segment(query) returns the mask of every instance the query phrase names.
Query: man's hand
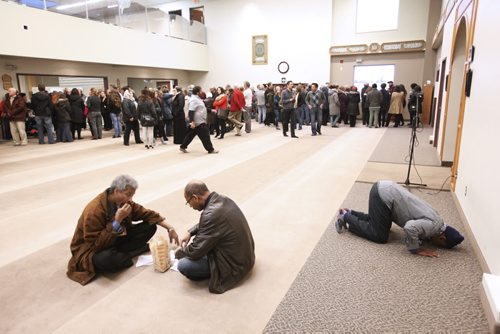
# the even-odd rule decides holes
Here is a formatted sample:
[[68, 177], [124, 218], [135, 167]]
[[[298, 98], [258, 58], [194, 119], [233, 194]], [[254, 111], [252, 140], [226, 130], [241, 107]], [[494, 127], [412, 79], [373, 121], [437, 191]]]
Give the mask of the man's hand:
[[435, 251], [428, 250], [426, 249], [421, 248], [417, 250], [416, 253], [418, 255], [426, 257], [439, 257], [439, 254]]
[[127, 217], [130, 215], [132, 208], [130, 204], [128, 203], [126, 203], [116, 211], [115, 216], [115, 220], [119, 222], [120, 223]]
[[194, 122], [191, 122], [190, 125], [191, 128], [194, 129], [196, 127]]
[[181, 248], [182, 247], [186, 247], [189, 242], [191, 238], [191, 236], [190, 232], [186, 232], [186, 234], [184, 235], [180, 241]]
[[168, 233], [169, 233], [169, 238], [171, 243], [175, 241], [176, 246], [177, 245], [180, 245], [178, 234], [176, 232], [174, 228], [170, 229]]

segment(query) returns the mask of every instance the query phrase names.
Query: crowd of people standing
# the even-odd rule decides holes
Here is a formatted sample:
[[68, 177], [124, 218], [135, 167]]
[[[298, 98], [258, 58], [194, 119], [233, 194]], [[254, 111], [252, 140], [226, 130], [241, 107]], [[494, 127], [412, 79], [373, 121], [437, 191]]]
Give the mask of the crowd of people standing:
[[91, 88], [87, 96], [78, 88], [57, 92], [47, 92], [43, 84], [38, 85], [38, 90], [29, 101], [26, 95], [11, 87], [0, 105], [3, 139], [13, 139], [14, 145], [27, 145], [27, 133], [37, 134], [39, 144], [45, 144], [45, 136], [48, 143], [65, 142], [82, 139], [82, 129], [89, 127], [93, 141], [103, 138], [103, 131], [113, 131], [113, 138], [123, 138], [123, 144], [129, 146], [131, 132], [136, 144], [144, 144], [146, 149], [152, 149], [158, 144], [166, 144], [171, 136], [175, 145], [179, 144], [184, 153], [192, 138], [198, 135], [209, 153], [215, 152], [210, 141], [210, 135], [223, 140], [226, 133], [234, 129], [237, 137], [252, 132], [252, 118], [259, 123], [282, 131], [283, 136], [297, 138], [295, 130], [302, 130], [302, 126], [310, 126], [312, 136], [321, 135], [321, 126], [339, 127], [342, 123], [355, 128], [359, 116], [363, 125], [370, 127], [387, 127], [392, 120], [395, 128], [404, 124], [403, 112], [408, 105], [411, 125], [418, 110], [421, 111], [422, 96], [420, 86], [412, 83], [409, 97], [404, 85], [396, 85], [391, 81], [379, 85], [366, 83], [359, 93], [357, 86], [342, 86], [334, 84], [295, 84], [291, 81], [281, 85], [271, 84], [258, 84], [256, 89], [251, 88], [250, 82], [246, 81], [241, 85], [213, 87], [205, 91], [200, 86], [176, 87], [171, 91], [167, 86], [154, 89], [144, 88], [138, 96], [130, 87], [117, 88], [113, 85], [108, 91]]

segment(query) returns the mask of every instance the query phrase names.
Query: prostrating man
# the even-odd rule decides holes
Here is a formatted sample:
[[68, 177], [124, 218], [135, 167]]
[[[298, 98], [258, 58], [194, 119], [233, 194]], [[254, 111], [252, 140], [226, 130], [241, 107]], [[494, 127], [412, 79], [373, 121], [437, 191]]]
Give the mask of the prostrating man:
[[287, 137], [288, 128], [288, 124], [290, 123], [291, 137], [294, 138], [299, 138], [295, 134], [296, 119], [295, 114], [294, 108], [295, 96], [293, 90], [293, 82], [288, 80], [286, 87], [283, 91], [281, 95], [281, 102], [283, 106], [282, 114], [283, 130], [283, 136]]
[[[97, 272], [116, 272], [133, 265], [132, 258], [148, 250], [148, 240], [156, 233], [156, 223], [168, 230], [170, 240], [179, 244], [178, 236], [173, 226], [165, 222], [165, 218], [155, 211], [149, 210], [132, 201], [138, 185], [137, 181], [128, 175], [120, 175], [113, 180], [111, 186], [88, 203], [80, 217], [70, 245], [72, 256], [68, 264], [67, 277], [83, 285], [87, 284], [95, 277]], [[134, 221], [143, 221], [133, 225]]]
[[464, 238], [456, 229], [445, 224], [437, 212], [426, 202], [411, 193], [403, 187], [392, 181], [378, 181], [372, 186], [369, 197], [369, 209], [368, 214], [348, 209], [340, 209], [338, 218], [335, 224], [337, 232], [341, 233], [344, 228], [357, 235], [377, 243], [387, 243], [390, 229], [393, 222], [404, 229], [406, 236], [405, 240], [408, 251], [414, 254], [430, 257], [438, 257], [437, 252], [426, 249], [421, 246], [423, 241], [428, 240], [439, 247], [451, 248], [462, 242]]
[[[209, 279], [209, 291], [213, 293], [222, 293], [236, 286], [252, 269], [255, 261], [254, 246], [254, 240], [245, 216], [235, 202], [228, 197], [209, 191], [205, 183], [196, 180], [188, 183], [185, 188], [184, 195], [187, 203], [194, 209], [202, 212], [198, 224], [191, 228], [181, 240], [181, 246], [176, 253], [176, 258], [180, 259], [178, 266], [179, 271], [191, 280], [198, 280]], [[193, 240], [189, 242], [193, 236]]]
[[203, 100], [199, 96], [201, 90], [201, 86], [195, 86], [192, 91], [192, 95], [190, 99], [188, 116], [189, 122], [189, 128], [183, 142], [180, 147], [180, 152], [187, 153], [187, 148], [196, 135], [199, 137], [204, 147], [208, 152], [209, 154], [218, 153], [214, 148], [210, 139], [209, 129], [206, 123], [207, 119], [207, 110]]

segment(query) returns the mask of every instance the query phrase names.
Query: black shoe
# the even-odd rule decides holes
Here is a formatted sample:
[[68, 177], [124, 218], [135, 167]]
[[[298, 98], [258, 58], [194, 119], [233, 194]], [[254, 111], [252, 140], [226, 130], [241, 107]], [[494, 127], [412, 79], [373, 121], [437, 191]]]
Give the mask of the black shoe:
[[149, 149], [149, 145], [145, 145], [145, 148], [148, 149]]
[[141, 141], [137, 141], [139, 142], [136, 142], [136, 144], [143, 144], [145, 142]]
[[217, 150], [213, 150], [209, 152], [207, 153], [209, 154], [217, 154], [220, 152]]
[[322, 135], [322, 133], [320, 131], [316, 132], [320, 135]]
[[129, 143], [124, 143], [125, 146], [129, 146]]
[[294, 135], [290, 136], [293, 138], [300, 138], [298, 136]]
[[284, 132], [283, 136], [287, 137], [289, 136], [285, 133]]

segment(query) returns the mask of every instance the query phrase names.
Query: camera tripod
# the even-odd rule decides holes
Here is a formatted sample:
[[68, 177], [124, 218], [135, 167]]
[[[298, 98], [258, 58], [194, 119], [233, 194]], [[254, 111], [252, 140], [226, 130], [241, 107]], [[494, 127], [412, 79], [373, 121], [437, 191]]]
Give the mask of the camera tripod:
[[417, 94], [416, 112], [415, 116], [412, 121], [411, 128], [412, 128], [411, 137], [410, 159], [409, 161], [407, 175], [406, 179], [404, 182], [405, 185], [408, 186], [412, 185], [415, 186], [427, 187], [427, 184], [419, 183], [414, 183], [410, 182], [410, 175], [413, 159], [414, 161], [414, 152], [416, 137], [416, 130], [420, 121], [420, 109], [419, 111], [420, 100], [423, 96], [421, 94]]

